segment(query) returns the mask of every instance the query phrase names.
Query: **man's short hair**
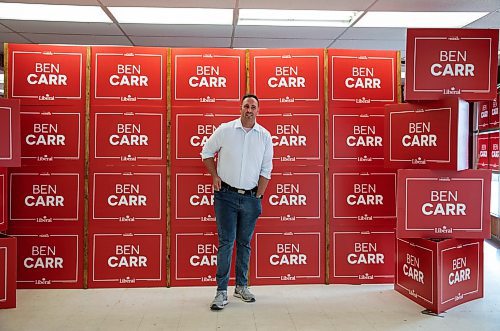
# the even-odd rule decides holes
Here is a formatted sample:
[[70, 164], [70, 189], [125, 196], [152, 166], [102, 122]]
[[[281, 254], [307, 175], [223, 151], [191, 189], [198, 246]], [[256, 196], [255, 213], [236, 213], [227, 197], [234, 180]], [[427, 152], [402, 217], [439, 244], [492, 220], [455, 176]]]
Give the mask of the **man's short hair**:
[[253, 94], [245, 94], [242, 98], [241, 102], [243, 103], [245, 99], [250, 98], [254, 98], [257, 102], [259, 105], [259, 100], [257, 96]]

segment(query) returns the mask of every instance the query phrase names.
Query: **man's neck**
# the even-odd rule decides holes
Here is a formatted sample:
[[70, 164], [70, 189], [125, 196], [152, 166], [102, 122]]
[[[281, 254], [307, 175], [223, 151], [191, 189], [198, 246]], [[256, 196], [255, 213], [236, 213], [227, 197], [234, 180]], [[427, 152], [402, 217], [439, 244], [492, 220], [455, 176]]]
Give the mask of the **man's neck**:
[[245, 128], [253, 128], [255, 124], [255, 121], [246, 121], [243, 119], [241, 119], [242, 126]]

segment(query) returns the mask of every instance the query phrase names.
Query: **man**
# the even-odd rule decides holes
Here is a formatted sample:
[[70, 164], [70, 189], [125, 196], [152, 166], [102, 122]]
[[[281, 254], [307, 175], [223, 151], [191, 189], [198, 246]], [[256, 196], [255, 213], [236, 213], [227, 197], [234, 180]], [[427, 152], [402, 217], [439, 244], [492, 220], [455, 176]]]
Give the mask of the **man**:
[[[228, 303], [227, 292], [234, 241], [236, 240], [237, 249], [236, 256], [236, 285], [234, 296], [246, 302], [255, 302], [255, 297], [247, 288], [248, 281], [247, 276], [251, 248], [250, 244], [257, 219], [262, 210], [261, 200], [271, 177], [273, 152], [273, 148], [270, 133], [256, 122], [256, 118], [259, 112], [259, 102], [257, 96], [249, 94], [242, 97], [240, 118], [223, 124], [213, 133], [204, 146], [202, 152], [202, 160], [212, 177], [214, 190], [214, 204], [219, 240], [219, 245], [217, 257], [217, 293], [210, 306], [212, 310], [221, 310]], [[217, 168], [214, 158], [217, 152]]]

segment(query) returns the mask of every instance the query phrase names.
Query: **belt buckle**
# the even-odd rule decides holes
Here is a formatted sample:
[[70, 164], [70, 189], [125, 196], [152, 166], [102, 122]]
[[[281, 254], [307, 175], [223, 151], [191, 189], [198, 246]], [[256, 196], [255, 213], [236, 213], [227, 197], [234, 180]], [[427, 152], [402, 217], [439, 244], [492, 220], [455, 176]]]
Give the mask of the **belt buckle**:
[[246, 191], [241, 189], [237, 189], [237, 193], [242, 194], [240, 195], [244, 195]]

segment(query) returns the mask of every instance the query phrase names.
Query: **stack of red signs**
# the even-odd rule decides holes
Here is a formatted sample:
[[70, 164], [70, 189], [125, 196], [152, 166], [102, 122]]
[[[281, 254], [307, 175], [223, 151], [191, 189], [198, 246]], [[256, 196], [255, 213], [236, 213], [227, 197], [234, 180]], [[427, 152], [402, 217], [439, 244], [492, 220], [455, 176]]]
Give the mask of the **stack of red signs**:
[[166, 282], [166, 176], [167, 105], [166, 100], [167, 50], [163, 48], [131, 47], [92, 47], [90, 123], [89, 198], [89, 223], [88, 232], [89, 254], [89, 287], [143, 287], [164, 286]]
[[0, 233], [0, 309], [7, 308], [16, 308], [16, 291], [17, 269], [17, 245], [16, 238], [7, 236]]
[[[170, 285], [175, 286], [189, 286], [214, 285], [217, 263], [218, 240], [213, 201], [213, 191], [212, 178], [203, 165], [200, 153], [211, 134], [223, 123], [239, 118], [241, 99], [245, 93], [245, 52], [241, 50], [217, 49], [172, 49], [171, 94], [172, 98], [170, 155], [171, 165], [171, 197], [170, 252], [171, 260]], [[234, 282], [234, 271], [229, 279]]]
[[329, 276], [332, 283], [360, 284], [367, 283], [392, 283], [394, 278], [394, 257], [396, 206], [396, 174], [393, 170], [384, 168], [384, 148], [387, 144], [384, 132], [384, 124], [386, 116], [383, 105], [396, 103], [400, 100], [399, 93], [400, 80], [399, 76], [400, 66], [399, 53], [395, 51], [341, 50], [330, 49], [328, 53], [329, 75], [328, 79], [329, 137], [329, 170], [330, 192], [329, 206], [330, 214], [330, 269]]
[[8, 45], [9, 68], [8, 73], [8, 98], [20, 99], [21, 147], [21, 159], [22, 167], [10, 169], [8, 190], [9, 202], [9, 233], [17, 237], [19, 244], [17, 285], [21, 288], [83, 288], [83, 245], [84, 223], [83, 219], [85, 121], [87, 48], [83, 47], [42, 45]]
[[274, 152], [272, 177], [262, 201], [262, 213], [258, 220], [253, 241], [250, 271], [250, 283], [256, 285], [279, 284], [309, 284], [325, 282], [325, 256], [324, 167], [324, 51], [320, 49], [250, 50], [249, 57], [250, 92], [257, 95], [260, 101], [260, 111], [257, 121], [271, 133]]
[[[408, 29], [407, 46], [406, 99], [417, 100], [412, 103], [387, 107], [389, 117], [386, 121], [386, 135], [392, 144], [386, 149], [389, 166], [399, 167], [398, 176], [396, 273], [395, 290], [437, 314], [463, 303], [483, 296], [483, 238], [490, 238], [489, 210], [491, 186], [491, 172], [486, 170], [468, 170], [468, 147], [469, 127], [468, 104], [453, 96], [469, 100], [492, 100], [495, 94], [496, 71], [491, 71], [497, 64], [498, 30]], [[478, 128], [488, 127], [489, 111], [487, 102], [479, 105]], [[478, 142], [479, 160], [484, 164], [488, 157], [488, 137]], [[424, 102], [419, 100], [438, 100]]]

